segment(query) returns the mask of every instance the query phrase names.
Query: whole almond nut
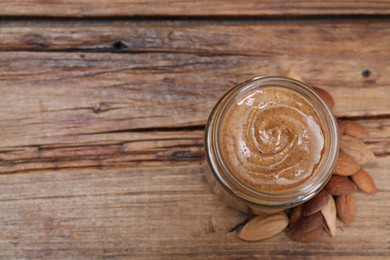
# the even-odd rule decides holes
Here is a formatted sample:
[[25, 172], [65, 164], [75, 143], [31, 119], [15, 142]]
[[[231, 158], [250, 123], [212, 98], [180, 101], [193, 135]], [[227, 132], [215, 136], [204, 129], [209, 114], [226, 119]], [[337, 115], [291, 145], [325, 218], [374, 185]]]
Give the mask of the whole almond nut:
[[338, 129], [339, 138], [341, 139], [341, 136], [344, 134], [345, 130], [345, 126], [343, 121], [339, 119], [337, 119]]
[[325, 102], [330, 108], [333, 108], [334, 106], [334, 101], [331, 95], [330, 94], [330, 93], [323, 89], [316, 87], [314, 87], [314, 89]]
[[361, 169], [357, 172], [357, 173], [351, 176], [351, 178], [352, 180], [361, 191], [367, 194], [375, 194], [376, 192], [376, 186], [372, 178], [365, 170]]
[[336, 206], [337, 214], [341, 221], [345, 223], [346, 224], [351, 224], [354, 220], [356, 212], [355, 197], [355, 193], [351, 193], [337, 197], [335, 202]]
[[297, 232], [303, 233], [310, 232], [316, 229], [317, 227], [322, 226], [323, 220], [323, 218], [321, 212], [318, 212], [309, 216], [302, 216], [298, 221], [296, 227]]
[[322, 226], [326, 233], [328, 233], [330, 236], [330, 231], [326, 223], [325, 219], [323, 219], [323, 223]]
[[369, 149], [367, 145], [360, 140], [356, 138], [349, 136], [343, 135], [340, 141], [340, 150], [349, 155], [362, 165], [369, 163], [372, 163], [376, 161], [376, 158], [373, 152]]
[[297, 232], [296, 227], [290, 229], [287, 234], [293, 240], [298, 242], [305, 243], [313, 242], [317, 240], [322, 236], [323, 230], [322, 226], [320, 226], [315, 229], [309, 232], [305, 233]]
[[349, 177], [336, 175], [333, 174], [330, 179], [326, 185], [326, 188], [329, 194], [333, 195], [338, 196], [344, 195], [355, 191], [355, 187], [354, 183], [348, 178]]
[[359, 124], [352, 121], [347, 120], [345, 121], [344, 122], [345, 130], [345, 134], [353, 137], [362, 138], [369, 136], [369, 132], [360, 125]]
[[302, 210], [303, 206], [302, 204], [293, 208], [290, 215], [289, 222], [289, 226], [290, 228], [296, 226], [296, 225], [298, 221], [302, 215]]
[[339, 153], [334, 171], [335, 174], [345, 176], [350, 176], [354, 174], [360, 170], [360, 166], [358, 162], [351, 156], [347, 154], [341, 150]]
[[289, 221], [287, 215], [282, 212], [274, 214], [262, 216], [258, 216], [249, 221], [239, 232], [238, 237], [246, 241], [256, 241], [264, 239], [269, 238], [281, 232], [285, 228], [287, 227]]
[[334, 237], [336, 236], [336, 219], [337, 215], [335, 202], [332, 195], [328, 195], [329, 198], [327, 203], [321, 210], [321, 212], [325, 221], [326, 229], [331, 236]]
[[319, 211], [327, 204], [329, 197], [329, 195], [325, 188], [320, 191], [320, 192], [311, 199], [305, 203], [303, 205], [302, 215], [305, 216], [311, 215], [318, 212]]

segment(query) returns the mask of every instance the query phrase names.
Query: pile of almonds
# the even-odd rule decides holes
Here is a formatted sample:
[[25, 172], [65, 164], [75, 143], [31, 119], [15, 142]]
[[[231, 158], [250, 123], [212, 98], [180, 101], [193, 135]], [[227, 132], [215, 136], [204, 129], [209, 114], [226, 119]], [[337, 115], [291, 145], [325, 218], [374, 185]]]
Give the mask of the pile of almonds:
[[[375, 155], [360, 139], [368, 136], [368, 131], [358, 124], [352, 121], [347, 121], [337, 120], [338, 124], [340, 140], [340, 149], [339, 154], [334, 172], [327, 184], [318, 194], [308, 201], [294, 208], [289, 212], [289, 216], [284, 212], [268, 215], [257, 216], [253, 218], [239, 231], [238, 237], [246, 241], [257, 241], [271, 237], [281, 232], [288, 227], [287, 235], [293, 240], [299, 242], [312, 242], [320, 238], [325, 230], [330, 236], [335, 237], [336, 233], [336, 221], [337, 217], [346, 224], [350, 224], [354, 221], [356, 209], [355, 202], [355, 193], [356, 187], [361, 191], [367, 194], [372, 194], [376, 193], [376, 187], [374, 182], [370, 175], [363, 169], [361, 165], [375, 162]], [[325, 90], [318, 88], [314, 88], [331, 109], [334, 105], [334, 101], [331, 95]], [[302, 82], [304, 81], [291, 70], [285, 76]]]

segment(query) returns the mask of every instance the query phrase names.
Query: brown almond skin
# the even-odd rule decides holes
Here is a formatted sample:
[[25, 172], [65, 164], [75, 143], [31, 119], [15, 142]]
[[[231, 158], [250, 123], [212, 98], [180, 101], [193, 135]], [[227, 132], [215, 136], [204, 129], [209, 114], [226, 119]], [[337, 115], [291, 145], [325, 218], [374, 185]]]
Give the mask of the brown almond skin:
[[360, 165], [363, 165], [368, 163], [372, 163], [376, 162], [376, 158], [374, 153], [372, 151], [365, 143], [358, 139], [358, 138], [346, 135], [343, 135], [340, 140], [340, 150], [354, 158]]
[[270, 215], [256, 216], [247, 223], [245, 225], [239, 232], [238, 235], [239, 238], [246, 241], [256, 241], [266, 239], [276, 235], [284, 230], [288, 225], [289, 220], [287, 216], [284, 212], [281, 212]]
[[355, 186], [353, 182], [347, 177], [345, 176], [341, 176], [333, 174], [330, 179], [326, 185], [326, 188], [329, 194], [336, 196], [346, 195], [347, 194], [355, 191]]
[[314, 230], [319, 226], [322, 226], [323, 221], [323, 217], [320, 211], [316, 213], [309, 216], [303, 216], [299, 219], [297, 224], [296, 227], [297, 232], [304, 233], [310, 232]]
[[351, 156], [340, 150], [334, 171], [334, 174], [345, 176], [350, 176], [356, 173], [360, 170], [360, 166], [358, 162]]
[[318, 227], [312, 231], [306, 233], [302, 233], [297, 231], [296, 227], [290, 229], [287, 234], [293, 240], [297, 242], [306, 243], [308, 243], [313, 242], [317, 240], [322, 236], [323, 232], [323, 228], [324, 227], [320, 226]]
[[290, 228], [295, 227], [298, 221], [301, 218], [302, 214], [302, 210], [303, 206], [302, 204], [293, 208], [290, 215], [289, 220], [289, 226]]
[[305, 203], [304, 203], [302, 211], [302, 215], [304, 216], [308, 216], [318, 212], [326, 205], [329, 199], [329, 195], [326, 189], [322, 189], [320, 192], [311, 199]]
[[348, 193], [350, 194], [343, 195], [336, 198], [336, 206], [337, 214], [341, 221], [345, 223], [346, 224], [350, 224], [354, 221], [356, 212], [355, 197], [355, 193]]
[[332, 97], [329, 92], [323, 89], [317, 87], [313, 87], [314, 89], [327, 104], [330, 108], [333, 108], [335, 103], [334, 102], [333, 98]]
[[347, 120], [345, 121], [344, 122], [345, 130], [345, 134], [353, 137], [360, 138], [364, 138], [369, 136], [369, 132], [365, 129], [359, 124], [352, 121]]
[[344, 134], [345, 130], [345, 126], [343, 121], [339, 119], [337, 119], [338, 129], [339, 138], [342, 138], [340, 137]]
[[357, 173], [351, 176], [352, 181], [353, 181], [358, 188], [363, 192], [367, 194], [375, 194], [376, 192], [376, 186], [373, 179], [372, 178], [364, 169], [360, 169]]

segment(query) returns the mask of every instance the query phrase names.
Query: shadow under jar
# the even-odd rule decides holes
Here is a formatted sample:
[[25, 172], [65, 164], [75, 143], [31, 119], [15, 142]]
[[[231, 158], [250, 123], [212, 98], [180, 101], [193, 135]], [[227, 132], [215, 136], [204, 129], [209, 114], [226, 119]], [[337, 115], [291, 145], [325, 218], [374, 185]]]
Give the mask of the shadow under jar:
[[301, 82], [281, 77], [257, 77], [240, 84], [232, 89], [221, 98], [212, 111], [206, 127], [206, 156], [210, 170], [206, 170], [206, 176], [210, 185], [215, 193], [232, 207], [246, 213], [257, 214], [277, 212], [300, 204], [310, 199], [322, 189], [329, 179], [336, 162], [338, 151], [337, 123], [330, 109], [317, 93], [310, 87]]

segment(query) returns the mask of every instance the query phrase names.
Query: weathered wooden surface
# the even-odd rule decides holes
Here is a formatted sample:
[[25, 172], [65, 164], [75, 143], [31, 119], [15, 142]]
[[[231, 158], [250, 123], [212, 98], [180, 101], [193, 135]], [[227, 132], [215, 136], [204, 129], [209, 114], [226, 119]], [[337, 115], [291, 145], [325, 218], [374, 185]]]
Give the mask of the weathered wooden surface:
[[[26, 258], [59, 259], [69, 258], [204, 259], [271, 258], [372, 259], [390, 257], [390, 231], [389, 227], [390, 187], [389, 171], [390, 163], [390, 25], [387, 20], [379, 21], [370, 20], [261, 22], [155, 21], [30, 21], [6, 20], [0, 23], [0, 259]], [[259, 74], [281, 74], [291, 67], [310, 83], [330, 90], [336, 101], [335, 114], [357, 121], [369, 129], [371, 135], [364, 140], [379, 158], [377, 163], [366, 167], [378, 185], [378, 194], [371, 196], [358, 193], [358, 210], [356, 222], [349, 226], [339, 224], [337, 238], [324, 237], [317, 243], [306, 245], [293, 242], [283, 234], [259, 243], [242, 243], [230, 229], [245, 219], [244, 215], [227, 208], [211, 193], [204, 179], [203, 129], [209, 113], [218, 98], [238, 82]]]
[[302, 0], [294, 1], [272, 0], [264, 1], [248, 0], [244, 1], [228, 0], [207, 1], [203, 0], [193, 1], [189, 0], [183, 1], [174, 1], [152, 0], [145, 1], [133, 0], [93, 0], [95, 1], [83, 0], [51, 1], [32, 0], [4, 0], [0, 2], [0, 15], [5, 16], [49, 16], [70, 17], [139, 16], [241, 16], [260, 15], [264, 16], [299, 15], [331, 15], [362, 14], [367, 15], [390, 14], [390, 3], [386, 0], [369, 0], [341, 1], [337, 0], [323, 1], [308, 1]]
[[92, 170], [86, 169], [53, 171], [49, 170], [37, 173], [1, 175], [0, 211], [1, 209], [0, 250], [5, 260], [16, 256], [22, 258], [99, 258], [174, 259], [193, 258], [198, 259], [217, 258], [221, 259], [254, 258], [254, 257], [279, 259], [287, 257], [319, 259], [334, 259], [338, 257], [376, 259], [389, 255], [388, 203], [389, 185], [388, 171], [390, 159], [389, 155], [379, 158], [377, 166], [369, 169], [378, 185], [378, 194], [373, 196], [358, 194], [357, 199], [358, 212], [356, 222], [349, 226], [338, 223], [337, 237], [333, 239], [324, 235], [321, 240], [313, 244], [301, 244], [293, 242], [283, 234], [262, 242], [252, 243], [240, 241], [234, 232], [228, 232], [246, 217], [227, 208], [210, 192], [203, 176], [203, 170], [199, 161], [180, 166], [141, 167], [137, 168]]

